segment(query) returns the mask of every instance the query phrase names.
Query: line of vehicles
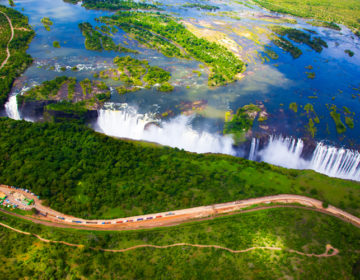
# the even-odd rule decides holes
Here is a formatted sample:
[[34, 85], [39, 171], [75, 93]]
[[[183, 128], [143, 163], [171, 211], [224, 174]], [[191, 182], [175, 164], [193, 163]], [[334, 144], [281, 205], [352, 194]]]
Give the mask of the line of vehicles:
[[175, 213], [173, 212], [169, 212], [163, 215], [150, 216], [146, 217], [141, 217], [134, 219], [112, 220], [114, 221], [98, 221], [100, 222], [93, 221], [89, 221], [73, 220], [67, 219], [61, 216], [56, 216], [46, 213], [39, 212], [39, 214], [45, 217], [49, 215], [49, 216], [53, 216], [60, 220], [78, 224], [86, 224], [103, 225], [116, 224], [127, 223], [143, 221], [147, 220], [151, 220], [175, 215]]
[[[101, 225], [118, 224], [136, 222], [157, 219], [169, 216], [172, 216], [176, 214], [173, 212], [169, 212], [163, 215], [150, 216], [131, 219], [114, 220], [110, 221], [91, 221], [73, 220], [60, 216], [54, 215], [50, 213], [38, 211], [38, 214], [44, 217], [53, 216], [51, 217], [57, 218], [57, 219], [62, 221], [69, 222], [77, 224], [88, 224]], [[8, 188], [16, 190], [20, 190], [24, 192], [28, 193], [35, 197], [39, 198], [41, 197], [37, 196], [33, 193], [27, 189], [17, 187], [13, 186], [8, 186]], [[30, 203], [33, 203], [33, 200], [27, 199], [26, 198], [27, 205], [30, 205]], [[10, 203], [10, 200], [5, 202]], [[15, 208], [18, 205], [14, 205]]]

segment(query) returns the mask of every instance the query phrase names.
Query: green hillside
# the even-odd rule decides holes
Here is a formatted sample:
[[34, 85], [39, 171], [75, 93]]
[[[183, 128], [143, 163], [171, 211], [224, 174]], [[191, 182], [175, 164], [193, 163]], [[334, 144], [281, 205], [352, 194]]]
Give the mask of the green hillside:
[[[268, 279], [359, 279], [360, 258], [359, 254], [360, 244], [360, 230], [335, 218], [307, 210], [280, 208], [241, 214], [173, 227], [148, 230], [117, 232], [85, 231], [50, 228], [19, 220], [0, 213], [0, 222], [4, 223], [51, 240], [58, 240], [85, 245], [81, 248], [71, 247], [61, 244], [51, 244], [42, 242], [33, 236], [28, 236], [0, 227], [1, 244], [0, 249], [0, 274], [3, 279], [67, 279]], [[163, 249], [149, 248], [140, 248], [124, 252], [103, 252], [89, 248], [121, 249], [143, 244], [168, 245], [175, 243], [184, 243], [206, 245], [217, 245], [236, 250], [240, 250], [258, 246], [277, 247], [282, 249], [277, 251], [257, 249], [237, 254], [220, 249], [183, 246]], [[303, 253], [323, 254], [328, 243], [340, 251], [338, 255], [325, 258], [302, 256], [289, 250], [296, 250]]]
[[0, 183], [30, 189], [48, 202], [49, 206], [64, 213], [91, 218], [99, 217], [110, 218], [165, 211], [237, 200], [248, 198], [285, 193], [300, 194], [320, 199], [353, 213], [359, 215], [360, 191], [360, 183], [331, 178], [311, 171], [290, 170], [226, 155], [207, 155], [190, 153], [176, 149], [115, 139], [95, 132], [91, 129], [74, 124], [31, 123], [23, 121], [15, 121], [4, 118], [0, 120]]

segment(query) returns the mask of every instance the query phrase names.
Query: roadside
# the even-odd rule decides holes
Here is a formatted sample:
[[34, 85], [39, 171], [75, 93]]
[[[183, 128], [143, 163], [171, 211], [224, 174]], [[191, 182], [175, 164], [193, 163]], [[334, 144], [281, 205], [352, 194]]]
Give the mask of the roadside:
[[[304, 196], [284, 194], [243, 200], [211, 205], [158, 213], [107, 220], [103, 219], [89, 220], [78, 218], [61, 213], [43, 205], [41, 200], [34, 194], [27, 190], [3, 185], [0, 185], [0, 192], [6, 195], [8, 200], [22, 209], [27, 210], [31, 210], [35, 208], [38, 214], [35, 216], [24, 216], [6, 211], [6, 212], [19, 217], [30, 220], [36, 223], [42, 223], [49, 226], [78, 228], [85, 229], [112, 230], [128, 230], [144, 228], [150, 228], [174, 225], [195, 220], [200, 220], [222, 215], [247, 212], [270, 208], [281, 207], [303, 208], [334, 216], [354, 225], [360, 228], [360, 218], [352, 215], [331, 205], [324, 207], [322, 202], [318, 200]], [[25, 201], [33, 201], [33, 204], [26, 205]], [[249, 209], [249, 207], [260, 206], [264, 207]], [[23, 197], [22, 201], [16, 198]], [[281, 205], [270, 205], [275, 203]]]

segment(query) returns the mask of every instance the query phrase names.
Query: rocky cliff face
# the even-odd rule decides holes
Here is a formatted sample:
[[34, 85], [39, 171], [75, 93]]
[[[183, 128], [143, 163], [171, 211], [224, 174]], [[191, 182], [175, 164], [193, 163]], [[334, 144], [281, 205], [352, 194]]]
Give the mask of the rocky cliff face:
[[47, 105], [56, 103], [57, 101], [50, 100], [42, 101], [19, 101], [19, 110], [24, 119], [30, 119], [36, 121], [53, 121], [57, 122], [65, 120], [77, 120], [86, 123], [95, 122], [98, 116], [98, 110], [88, 110], [83, 113], [69, 113], [61, 111], [49, 110], [46, 107]]
[[55, 103], [56, 101], [49, 100], [43, 101], [29, 101], [25, 102], [20, 99], [18, 99], [18, 107], [21, 114], [24, 118], [28, 118], [32, 120], [38, 121], [43, 120], [44, 116], [44, 108], [48, 105], [52, 103]]
[[94, 110], [88, 110], [84, 113], [80, 114], [74, 113], [69, 113], [61, 111], [49, 110], [45, 110], [43, 115], [45, 121], [49, 121], [60, 122], [66, 120], [76, 120], [85, 123], [91, 123], [97, 120], [98, 115], [98, 111]]

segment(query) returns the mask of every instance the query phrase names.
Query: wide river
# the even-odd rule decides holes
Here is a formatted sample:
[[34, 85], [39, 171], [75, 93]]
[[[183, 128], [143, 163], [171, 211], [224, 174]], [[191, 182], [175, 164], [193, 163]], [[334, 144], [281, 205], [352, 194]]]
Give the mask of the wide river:
[[[128, 47], [139, 50], [141, 54], [131, 55], [140, 59], [147, 59], [151, 65], [157, 65], [171, 72], [171, 83], [176, 87], [172, 93], [161, 93], [155, 90], [144, 90], [120, 96], [113, 91], [111, 100], [99, 114], [98, 121], [92, 125], [95, 129], [114, 136], [151, 141], [195, 152], [213, 152], [239, 155], [255, 160], [261, 160], [292, 168], [310, 168], [332, 176], [360, 180], [360, 156], [358, 152], [360, 145], [359, 129], [360, 99], [360, 40], [344, 26], [338, 31], [309, 25], [306, 20], [272, 13], [242, 1], [207, 1], [206, 4], [218, 6], [217, 12], [182, 7], [184, 1], [161, 1], [161, 8], [201, 31], [203, 35], [217, 37], [247, 63], [247, 69], [242, 80], [226, 86], [211, 89], [207, 85], [207, 72], [199, 66], [199, 62], [166, 57], [156, 51], [143, 48], [121, 30], [113, 36], [116, 43], [125, 42]], [[100, 25], [94, 19], [112, 12], [90, 10], [59, 0], [17, 0], [15, 8], [27, 16], [36, 34], [27, 52], [35, 59], [33, 64], [16, 82], [11, 95], [19, 94], [24, 89], [62, 75], [93, 79], [93, 73], [113, 66], [113, 57], [125, 55], [109, 51], [98, 52], [86, 50], [83, 37], [77, 24], [88, 21], [95, 26]], [[225, 113], [231, 110], [235, 112], [238, 108], [251, 103], [263, 105], [269, 115], [268, 120], [262, 123], [255, 122], [252, 132], [252, 144], [242, 148], [234, 148], [231, 137], [222, 135]], [[302, 55], [296, 59], [273, 44], [269, 39], [268, 24], [277, 24], [296, 28], [322, 38], [329, 45], [321, 53], [316, 52], [304, 44], [293, 43], [302, 50]], [[329, 109], [332, 105], [336, 105], [344, 124], [346, 115], [354, 119], [354, 128], [348, 127], [344, 133], [338, 134]], [[306, 128], [309, 118], [304, 108], [306, 104], [312, 104], [320, 122], [315, 124], [317, 131], [313, 140]], [[13, 98], [2, 113], [14, 118], [27, 118], [16, 112], [16, 104]], [[47, 16], [54, 22], [50, 31], [46, 31], [40, 20]], [[264, 59], [266, 49], [271, 49], [279, 55], [278, 59]], [[298, 106], [297, 114], [289, 109], [289, 105], [295, 102]], [[272, 135], [262, 147], [260, 139], [264, 135]], [[53, 41], [60, 41], [61, 48], [57, 49], [52, 46]], [[297, 23], [284, 23], [284, 18], [295, 19]], [[309, 153], [305, 148], [310, 138], [312, 145]], [[309, 78], [307, 72], [315, 73], [315, 78]], [[355, 52], [351, 58], [344, 50]], [[8, 5], [8, 0], [0, 0], [0, 4]], [[70, 69], [75, 66], [80, 70], [75, 72]], [[61, 72], [60, 67], [67, 67], [67, 71]], [[158, 125], [148, 126], [155, 121]], [[166, 113], [167, 118], [159, 118]], [[202, 72], [199, 76], [194, 70]]]

